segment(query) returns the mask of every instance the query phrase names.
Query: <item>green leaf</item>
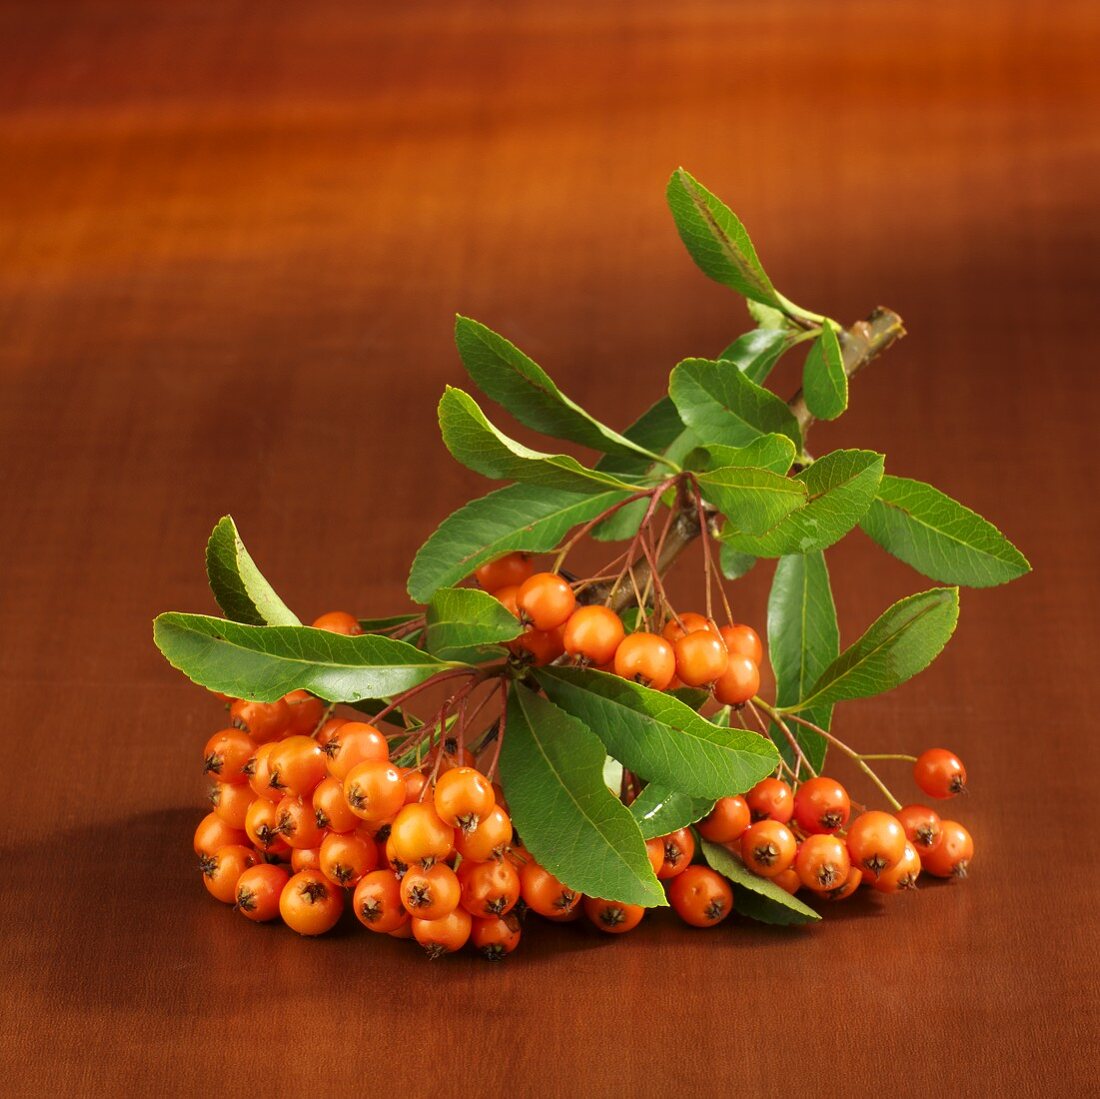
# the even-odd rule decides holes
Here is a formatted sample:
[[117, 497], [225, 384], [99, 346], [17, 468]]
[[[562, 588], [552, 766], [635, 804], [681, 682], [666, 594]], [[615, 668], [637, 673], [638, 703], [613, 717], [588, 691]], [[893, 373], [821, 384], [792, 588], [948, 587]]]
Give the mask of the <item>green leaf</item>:
[[439, 421], [444, 442], [454, 458], [468, 468], [494, 479], [521, 481], [569, 491], [594, 493], [608, 488], [629, 489], [635, 488], [612, 475], [587, 468], [570, 456], [535, 451], [510, 438], [490, 423], [474, 399], [460, 389], [447, 387], [439, 403]]
[[848, 402], [848, 378], [844, 369], [843, 358], [837, 335], [831, 324], [826, 323], [811, 347], [804, 364], [803, 375], [803, 394], [808, 409], [816, 417], [827, 420], [835, 419], [846, 410]]
[[763, 534], [755, 535], [727, 525], [719, 535], [733, 550], [759, 557], [774, 557], [815, 552], [835, 543], [856, 525], [871, 505], [882, 477], [884, 456], [873, 452], [857, 450], [838, 450], [824, 456], [811, 464], [793, 479], [805, 485], [809, 495], [806, 506], [791, 513]]
[[769, 434], [758, 437], [744, 447], [734, 447], [718, 444], [700, 447], [688, 454], [686, 464], [688, 468], [718, 469], [727, 466], [744, 466], [768, 469], [775, 473], [786, 474], [793, 464], [796, 454], [793, 442], [786, 435]]
[[687, 359], [678, 364], [671, 373], [669, 391], [682, 419], [692, 430], [702, 444], [720, 444], [735, 447], [745, 446], [761, 435], [775, 433], [788, 436], [799, 450], [802, 442], [800, 426], [784, 400], [753, 383], [743, 372], [724, 362], [701, 359]]
[[651, 907], [668, 903], [653, 872], [639, 828], [628, 809], [608, 790], [603, 777], [605, 754], [599, 740], [582, 723], [521, 684], [514, 683], [509, 693], [506, 729], [500, 759], [502, 781], [510, 812], [524, 843], [538, 862], [572, 889], [601, 898]]
[[791, 512], [805, 505], [809, 495], [804, 483], [763, 469], [737, 466], [729, 466], [696, 476], [706, 499], [741, 530], [761, 534], [770, 529]]
[[541, 368], [509, 341], [478, 322], [459, 315], [456, 320], [455, 339], [460, 356], [470, 376], [488, 396], [503, 406], [522, 423], [551, 436], [569, 440], [600, 451], [640, 455], [652, 461], [655, 456], [637, 443], [602, 424], [564, 394]]
[[425, 644], [428, 651], [442, 660], [469, 663], [475, 663], [503, 655], [500, 643], [514, 639], [522, 632], [522, 625], [501, 602], [486, 592], [472, 588], [442, 588], [435, 592], [428, 604], [426, 612]]
[[958, 588], [933, 588], [908, 597], [894, 604], [880, 616], [856, 643], [847, 649], [823, 671], [806, 697], [785, 710], [806, 710], [843, 700], [873, 696], [891, 690], [926, 668], [943, 649], [955, 629], [959, 611]]
[[[678, 449], [682, 455], [685, 451], [688, 433], [672, 400], [666, 395], [658, 400], [623, 432], [624, 436], [647, 451], [669, 456], [671, 460], [678, 462], [678, 458], [670, 452], [670, 448]], [[596, 464], [596, 470], [640, 478], [655, 467], [652, 459], [639, 454], [612, 453], [603, 455]]]
[[727, 346], [718, 356], [719, 360], [732, 362], [754, 383], [762, 386], [783, 353], [790, 345], [790, 335], [785, 329], [759, 328], [741, 335]]
[[366, 633], [378, 633], [405, 624], [419, 617], [419, 613], [404, 613], [399, 615], [371, 618], [358, 618], [360, 628]]
[[763, 738], [743, 730], [718, 728], [675, 698], [613, 675], [590, 670], [565, 667], [544, 667], [533, 672], [551, 700], [581, 720], [602, 739], [609, 753], [642, 778], [694, 796], [716, 798], [745, 791], [774, 769], [778, 759], [773, 745]]
[[757, 558], [749, 554], [745, 554], [734, 550], [727, 544], [721, 543], [719, 549], [719, 565], [723, 575], [728, 579], [735, 580], [745, 575], [753, 566], [756, 562]]
[[734, 911], [761, 922], [786, 926], [812, 922], [820, 919], [820, 915], [769, 879], [760, 877], [748, 871], [738, 859], [723, 846], [701, 839], [700, 846], [704, 857], [711, 868], [729, 879], [734, 885], [735, 897]]
[[708, 277], [733, 289], [747, 298], [778, 309], [783, 309], [783, 303], [761, 265], [747, 231], [730, 209], [680, 167], [672, 174], [666, 192], [666, 197], [680, 236], [695, 262]]
[[747, 298], [745, 305], [750, 316], [759, 328], [772, 329], [783, 329], [791, 327], [787, 318], [781, 310], [752, 300]]
[[976, 513], [930, 485], [907, 477], [883, 476], [877, 498], [861, 521], [861, 527], [872, 539], [893, 555], [934, 580], [974, 587], [986, 587], [1005, 583], [1030, 571], [1031, 566], [1017, 548], [993, 525]]
[[206, 552], [206, 568], [211, 589], [218, 604], [227, 617], [239, 622], [256, 625], [299, 625], [300, 621], [285, 605], [256, 566], [239, 536], [234, 520], [227, 514], [216, 524], [207, 543]]
[[[828, 665], [840, 654], [839, 627], [825, 559], [821, 551], [812, 554], [781, 557], [776, 568], [768, 605], [767, 625], [769, 658], [775, 674], [776, 686], [775, 703], [780, 707], [797, 703], [805, 697]], [[827, 742], [820, 734], [791, 722], [789, 727], [814, 770], [820, 772], [826, 754]], [[825, 703], [804, 714], [806, 718], [824, 729], [829, 730], [833, 706]], [[780, 729], [774, 728], [775, 740], [788, 762], [793, 764], [795, 757]]]
[[439, 587], [455, 585], [482, 564], [511, 551], [546, 552], [557, 547], [570, 529], [593, 518], [629, 495], [620, 491], [606, 491], [593, 495], [527, 484], [516, 484], [499, 489], [464, 506], [447, 518], [419, 550], [413, 562], [407, 587], [413, 601], [425, 603]]
[[714, 799], [693, 797], [656, 783], [649, 783], [628, 809], [638, 824], [644, 840], [662, 836], [694, 823], [708, 815], [714, 806]]
[[250, 700], [273, 701], [301, 688], [332, 702], [391, 697], [457, 665], [441, 661], [405, 642], [369, 634], [351, 637], [302, 626], [264, 626], [244, 625], [208, 616], [173, 612], [160, 615], [154, 622], [154, 640], [169, 663], [195, 682], [211, 690]]

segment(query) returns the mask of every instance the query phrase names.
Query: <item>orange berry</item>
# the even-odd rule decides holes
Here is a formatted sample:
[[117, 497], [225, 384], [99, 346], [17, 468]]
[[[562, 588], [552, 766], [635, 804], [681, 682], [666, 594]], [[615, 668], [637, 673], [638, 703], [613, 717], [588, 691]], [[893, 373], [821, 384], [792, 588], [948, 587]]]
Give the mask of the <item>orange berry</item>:
[[677, 677], [688, 687], [704, 687], [715, 683], [726, 670], [729, 662], [729, 655], [720, 637], [708, 628], [687, 633], [676, 641], [674, 647]]
[[728, 843], [738, 840], [751, 823], [751, 814], [746, 800], [740, 796], [728, 796], [718, 800], [710, 814], [696, 825], [699, 832], [707, 840], [718, 843]]
[[575, 608], [575, 596], [568, 582], [558, 574], [544, 572], [534, 574], [521, 584], [516, 599], [521, 621], [541, 631], [549, 631], [564, 624]]
[[578, 607], [566, 622], [563, 637], [564, 650], [579, 662], [596, 666], [604, 665], [613, 660], [616, 650], [624, 638], [625, 632], [621, 618], [610, 608], [600, 605]]
[[495, 593], [502, 588], [510, 586], [518, 586], [525, 582], [533, 573], [534, 567], [529, 555], [521, 552], [512, 552], [481, 565], [475, 571], [474, 575], [477, 582], [482, 589], [490, 593]]
[[750, 627], [746, 625], [723, 626], [719, 632], [731, 656], [735, 655], [747, 657], [758, 666], [763, 662], [763, 645], [757, 633]]
[[688, 867], [671, 882], [668, 889], [668, 896], [671, 906], [687, 924], [697, 927], [711, 927], [724, 920], [732, 911], [734, 901], [731, 887], [725, 879], [710, 868], [696, 865]]
[[714, 684], [713, 692], [716, 699], [722, 704], [735, 706], [743, 704], [753, 698], [760, 689], [760, 674], [758, 665], [746, 656], [730, 654], [726, 668]]
[[627, 635], [617, 649], [614, 659], [614, 670], [619, 676], [659, 691], [667, 688], [675, 673], [676, 663], [673, 648], [665, 639], [657, 635], [643, 631]]
[[583, 904], [585, 914], [596, 927], [607, 933], [620, 934], [634, 929], [641, 921], [646, 911], [642, 906], [590, 897], [585, 897]]
[[334, 611], [323, 614], [312, 622], [313, 628], [319, 629], [348, 636], [358, 636], [364, 632], [358, 620], [348, 612], [340, 611]]

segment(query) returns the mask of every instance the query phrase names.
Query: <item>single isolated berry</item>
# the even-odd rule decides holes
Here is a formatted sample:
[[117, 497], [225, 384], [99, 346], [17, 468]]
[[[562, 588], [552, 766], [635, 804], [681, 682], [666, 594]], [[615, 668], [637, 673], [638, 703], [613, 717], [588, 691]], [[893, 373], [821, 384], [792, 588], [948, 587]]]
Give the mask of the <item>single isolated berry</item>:
[[927, 796], [939, 799], [947, 799], [965, 791], [967, 778], [966, 770], [962, 762], [954, 753], [942, 748], [933, 748], [927, 750], [920, 755], [914, 765], [914, 777], [917, 784]]

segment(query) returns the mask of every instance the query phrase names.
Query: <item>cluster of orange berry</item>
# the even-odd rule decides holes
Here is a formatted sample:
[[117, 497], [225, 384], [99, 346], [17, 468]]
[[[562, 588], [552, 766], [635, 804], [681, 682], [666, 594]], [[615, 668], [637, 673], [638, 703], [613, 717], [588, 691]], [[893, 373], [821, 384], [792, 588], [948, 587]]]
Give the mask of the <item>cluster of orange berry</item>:
[[523, 633], [509, 645], [514, 655], [538, 665], [548, 664], [567, 654], [574, 663], [618, 675], [660, 691], [684, 686], [709, 689], [722, 705], [739, 705], [756, 696], [760, 685], [759, 666], [763, 656], [762, 640], [750, 626], [733, 624], [721, 627], [702, 615], [690, 612], [671, 618], [660, 635], [643, 630], [627, 634], [621, 618], [609, 607], [596, 604], [578, 606], [573, 587], [564, 576], [553, 572], [534, 572], [529, 556], [514, 552], [481, 566], [474, 574], [480, 586], [499, 600], [526, 626]]
[[[799, 783], [795, 790], [778, 778], [765, 778], [744, 795], [719, 799], [710, 815], [697, 825], [700, 835], [724, 846], [755, 874], [770, 879], [793, 895], [802, 887], [826, 899], [843, 899], [851, 896], [862, 883], [887, 894], [914, 887], [922, 869], [937, 877], [965, 877], [974, 851], [973, 839], [960, 823], [943, 819], [929, 806], [914, 803], [893, 813], [871, 810], [860, 813], [849, 825], [851, 803], [846, 789], [834, 779], [822, 775]], [[961, 761], [946, 749], [931, 748], [917, 758], [913, 774], [920, 789], [930, 798], [947, 799], [965, 790], [966, 773]]]
[[[321, 702], [306, 692], [297, 691], [273, 703], [229, 700], [231, 726], [212, 735], [203, 751], [203, 772], [214, 780], [210, 798], [213, 807], [195, 831], [194, 844], [204, 882], [211, 895], [257, 923], [280, 918], [303, 936], [325, 934], [341, 919], [349, 889], [354, 915], [371, 931], [417, 940], [432, 957], [458, 950], [469, 941], [488, 958], [500, 958], [514, 950], [521, 935], [516, 905], [555, 921], [569, 921], [585, 913], [600, 929], [620, 933], [637, 925], [645, 910], [580, 895], [542, 868], [516, 840], [501, 790], [476, 769], [468, 752], [437, 746], [425, 761], [436, 778], [431, 788], [423, 770], [397, 767], [390, 760], [386, 738], [371, 724], [325, 716]], [[655, 870], [664, 864], [684, 870], [694, 849], [688, 832], [676, 847], [676, 836], [649, 842]]]

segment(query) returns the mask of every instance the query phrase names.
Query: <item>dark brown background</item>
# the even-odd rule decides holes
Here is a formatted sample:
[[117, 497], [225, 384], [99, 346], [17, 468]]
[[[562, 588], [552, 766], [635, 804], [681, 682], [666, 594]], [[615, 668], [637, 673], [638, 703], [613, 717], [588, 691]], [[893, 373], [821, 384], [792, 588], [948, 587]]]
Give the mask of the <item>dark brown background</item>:
[[[4, 731], [0, 1037], [4, 1092], [341, 1093], [353, 1087], [415, 1095], [887, 1094], [1083, 1093], [1096, 1086], [1095, 714], [1085, 699], [1095, 682], [1098, 510], [1083, 468], [1095, 447], [1100, 15], [1091, 3], [848, 3], [60, 3], [0, 6], [0, 457], [4, 527], [0, 591], [0, 706]], [[884, 699], [847, 706], [839, 721], [856, 744], [907, 747], [947, 742], [969, 761], [973, 794], [957, 808], [978, 839], [972, 880], [884, 903], [863, 896], [808, 932], [779, 932], [736, 921], [703, 935], [658, 915], [625, 942], [580, 927], [536, 928], [504, 968], [464, 956], [431, 966], [407, 945], [354, 932], [306, 942], [277, 927], [257, 928], [208, 900], [194, 872], [189, 839], [199, 811], [198, 747], [219, 721], [217, 707], [163, 664], [150, 643], [149, 620], [161, 608], [209, 610], [200, 551], [213, 520], [231, 510], [270, 578], [304, 616], [342, 605], [367, 614], [400, 611], [410, 556], [440, 518], [487, 485], [450, 462], [437, 438], [432, 408], [444, 382], [462, 382], [449, 331], [456, 309], [486, 320], [545, 364], [573, 396], [617, 424], [644, 408], [680, 356], [713, 353], [747, 324], [739, 302], [694, 271], [662, 206], [665, 178], [683, 162], [745, 218], [778, 285], [797, 301], [850, 321], [880, 302], [901, 311], [912, 335], [856, 383], [850, 416], [815, 432], [816, 444], [883, 448], [891, 470], [931, 480], [997, 520], [1031, 557], [1036, 573], [1006, 589], [965, 593], [958, 637], [929, 673]], [[856, 535], [831, 555], [843, 628], [850, 640], [891, 600], [928, 584]], [[736, 594], [743, 616], [762, 625], [767, 573], [759, 567]]]

